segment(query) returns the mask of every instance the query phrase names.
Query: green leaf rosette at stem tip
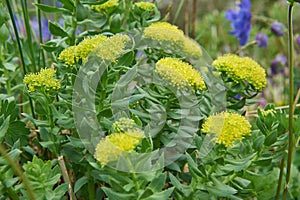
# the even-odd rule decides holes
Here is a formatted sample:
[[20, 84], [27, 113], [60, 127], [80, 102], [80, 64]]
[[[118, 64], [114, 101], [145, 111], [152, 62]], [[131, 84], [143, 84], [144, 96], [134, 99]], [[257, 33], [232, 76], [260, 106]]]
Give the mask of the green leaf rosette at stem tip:
[[300, 0], [287, 0], [288, 3], [293, 4], [296, 2], [296, 3], [300, 3]]

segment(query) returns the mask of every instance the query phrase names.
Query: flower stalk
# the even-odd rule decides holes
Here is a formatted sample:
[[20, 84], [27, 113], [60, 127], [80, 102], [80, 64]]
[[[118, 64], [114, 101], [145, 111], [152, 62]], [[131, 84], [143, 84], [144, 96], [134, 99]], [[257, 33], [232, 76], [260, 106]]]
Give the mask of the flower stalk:
[[283, 200], [287, 198], [290, 179], [291, 173], [291, 168], [293, 156], [294, 146], [293, 124], [294, 103], [293, 100], [294, 86], [293, 79], [294, 81], [293, 62], [293, 52], [294, 48], [293, 43], [293, 26], [292, 19], [294, 2], [289, 2], [288, 13], [288, 57], [289, 63], [288, 61], [289, 69], [289, 120], [289, 130], [288, 151], [288, 155], [286, 173], [286, 178], [284, 190], [283, 195]]
[[[42, 26], [41, 13], [40, 9], [37, 8], [38, 23], [39, 27], [39, 37], [40, 35], [39, 40], [40, 44], [44, 43], [43, 42], [43, 37]], [[42, 64], [40, 59], [39, 58], [39, 62], [38, 64], [40, 70], [41, 68], [46, 66], [45, 56], [44, 51], [42, 47], [40, 47], [40, 55], [42, 60]], [[41, 0], [40, 0], [37, 1], [39, 5], [41, 2]]]
[[[20, 39], [17, 28], [16, 23], [14, 19], [13, 13], [10, 2], [9, 0], [6, 0], [6, 2], [10, 17], [12, 22], [13, 28], [15, 35], [19, 51], [22, 65], [22, 67], [24, 75], [27, 74], [26, 66], [25, 65], [25, 61], [23, 53], [22, 48], [20, 41]], [[35, 118], [35, 114], [34, 109], [33, 102], [31, 98], [32, 97], [29, 97], [29, 101], [32, 115], [33, 118]]]

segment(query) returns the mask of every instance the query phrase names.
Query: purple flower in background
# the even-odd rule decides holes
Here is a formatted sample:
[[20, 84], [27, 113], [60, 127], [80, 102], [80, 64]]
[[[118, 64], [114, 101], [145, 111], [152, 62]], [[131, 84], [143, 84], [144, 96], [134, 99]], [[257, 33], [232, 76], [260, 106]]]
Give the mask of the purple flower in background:
[[26, 30], [25, 25], [23, 20], [20, 16], [16, 15], [13, 16], [16, 26], [16, 27], [20, 37], [22, 37], [26, 36]]
[[138, 51], [136, 54], [136, 58], [144, 59], [148, 57], [147, 56], [143, 51]]
[[52, 0], [44, 0], [42, 1], [44, 5], [45, 4], [51, 6], [62, 7], [62, 4], [60, 2]]
[[258, 103], [258, 105], [262, 107], [263, 109], [267, 104], [266, 99], [264, 97], [260, 97], [262, 98], [259, 98]]
[[233, 97], [236, 99], [241, 99], [242, 98], [241, 95], [238, 94]]
[[240, 4], [238, 4], [240, 10], [236, 10], [230, 9], [226, 11], [225, 16], [228, 21], [231, 21], [231, 26], [233, 30], [229, 33], [235, 36], [239, 41], [239, 44], [242, 46], [246, 44], [249, 38], [249, 36], [251, 29], [251, 19], [252, 15], [250, 11], [251, 7], [251, 3], [250, 0], [242, 0]]
[[262, 48], [267, 48], [268, 44], [268, 37], [267, 35], [262, 33], [258, 33], [256, 36], [256, 41], [258, 46]]
[[[43, 17], [41, 21], [42, 29], [42, 33], [43, 41], [47, 41], [51, 38], [51, 34], [48, 27], [48, 20], [44, 18]], [[37, 18], [34, 18], [30, 20], [30, 22], [32, 29], [37, 37], [39, 38], [40, 36], [39, 31], [39, 27]]]
[[270, 28], [273, 33], [278, 36], [284, 36], [285, 32], [284, 31], [284, 25], [282, 23], [278, 22], [274, 22], [273, 24], [272, 22], [271, 28]]
[[295, 38], [295, 40], [299, 48], [300, 48], [300, 36], [298, 34]]
[[274, 58], [276, 59], [272, 60], [271, 65], [271, 74], [274, 75], [278, 74], [279, 72], [283, 73], [284, 72], [283, 68], [281, 71], [279, 68], [281, 66], [286, 66], [287, 64], [287, 59], [283, 54], [279, 54]]

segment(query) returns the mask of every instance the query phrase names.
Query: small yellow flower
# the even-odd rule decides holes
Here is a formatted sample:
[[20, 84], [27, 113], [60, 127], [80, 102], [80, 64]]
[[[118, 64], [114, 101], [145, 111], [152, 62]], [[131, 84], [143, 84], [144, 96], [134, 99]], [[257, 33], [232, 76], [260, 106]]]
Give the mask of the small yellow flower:
[[88, 59], [87, 58], [91, 51], [95, 50], [101, 43], [107, 39], [107, 37], [102, 35], [98, 35], [90, 37], [90, 36], [86, 38], [76, 46], [71, 46], [62, 51], [59, 56], [58, 59], [65, 62], [68, 66], [71, 66], [75, 64], [75, 60], [77, 62], [79, 62], [81, 59], [83, 63], [84, 62]]
[[97, 55], [104, 60], [110, 61], [113, 62], [117, 62], [117, 58], [121, 56], [124, 52], [124, 50], [126, 46], [130, 41], [130, 40], [129, 36], [121, 34], [118, 34], [111, 37], [110, 37], [103, 42], [102, 42], [100, 46], [96, 51], [96, 55]]
[[182, 49], [183, 53], [189, 57], [196, 58], [200, 58], [202, 55], [202, 50], [199, 44], [195, 41], [187, 37], [184, 37], [183, 42], [183, 47]]
[[202, 126], [202, 131], [207, 133], [210, 134], [214, 134], [216, 135], [214, 139], [216, 143], [225, 145], [227, 147], [232, 146], [234, 142], [242, 140], [244, 137], [251, 134], [251, 129], [250, 131], [251, 126], [249, 122], [246, 119], [246, 118], [240, 115], [233, 113], [224, 112], [214, 115], [208, 117]]
[[206, 87], [203, 79], [200, 73], [189, 64], [180, 60], [181, 59], [168, 57], [166, 58], [160, 59], [156, 64], [155, 72], [159, 74], [162, 78], [164, 80], [170, 84], [178, 89], [187, 89], [191, 87], [195, 90], [204, 90]]
[[185, 36], [182, 30], [178, 29], [178, 27], [170, 24], [166, 22], [157, 22], [152, 24], [144, 30], [144, 37], [150, 39], [163, 42], [168, 42], [172, 45], [174, 49], [177, 49], [181, 51], [185, 56], [195, 58], [200, 58], [202, 55], [202, 51], [199, 44], [195, 41]]
[[269, 115], [275, 117], [276, 111], [275, 109], [270, 109], [266, 110], [260, 109], [261, 112], [264, 117], [268, 116]]
[[27, 85], [29, 93], [41, 89], [46, 92], [51, 92], [59, 90], [60, 86], [60, 83], [58, 79], [53, 78], [56, 72], [54, 69], [49, 68], [47, 69], [41, 69], [41, 71], [39, 73], [35, 74], [31, 73], [26, 75], [24, 78], [23, 82]]
[[264, 69], [256, 62], [250, 58], [248, 57], [240, 57], [236, 55], [231, 54], [227, 54], [225, 55], [220, 57], [215, 60], [212, 64], [214, 66], [220, 71], [223, 72], [232, 78], [237, 83], [246, 81], [253, 86], [255, 90], [260, 91], [266, 86], [266, 74]]
[[123, 118], [121, 118], [115, 122], [113, 124], [114, 130], [117, 132], [125, 132], [129, 130], [133, 130], [136, 129], [136, 124], [134, 120], [127, 118], [121, 117]]
[[100, 140], [96, 147], [95, 153], [94, 156], [102, 165], [106, 165], [108, 162], [112, 161], [117, 160], [120, 155], [122, 155], [122, 153], [127, 152], [134, 150], [139, 143], [143, 138], [144, 136], [143, 132], [136, 130], [132, 130], [124, 133], [114, 133]]
[[76, 48], [78, 47], [74, 46], [71, 46], [67, 48], [62, 51], [59, 56], [58, 59], [65, 62], [67, 66], [71, 66], [75, 64], [76, 54]]
[[96, 11], [99, 12], [107, 12], [108, 10], [118, 6], [119, 4], [119, 0], [108, 0], [108, 1], [102, 4], [98, 5], [92, 5], [91, 8]]
[[166, 22], [158, 22], [151, 24], [149, 27], [145, 28], [144, 33], [144, 37], [147, 38], [160, 41], [168, 41], [176, 43], [178, 42], [182, 42], [183, 38], [184, 38], [184, 34], [182, 30], [178, 29], [178, 27], [170, 24]]
[[155, 6], [155, 4], [148, 2], [138, 2], [134, 4], [134, 5], [143, 10], [148, 11], [150, 12], [154, 10]]
[[87, 58], [91, 51], [92, 51], [99, 47], [99, 45], [103, 43], [107, 38], [106, 36], [100, 35], [95, 35], [97, 36], [89, 37], [85, 38], [84, 40], [77, 45], [76, 52], [76, 58], [78, 62], [81, 58], [83, 62], [85, 62]]

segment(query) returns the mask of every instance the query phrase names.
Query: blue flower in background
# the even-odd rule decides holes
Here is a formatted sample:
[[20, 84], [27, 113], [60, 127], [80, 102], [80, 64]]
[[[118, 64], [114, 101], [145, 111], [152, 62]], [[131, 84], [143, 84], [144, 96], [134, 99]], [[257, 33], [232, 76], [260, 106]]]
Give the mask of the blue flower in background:
[[251, 4], [250, 0], [242, 0], [242, 1], [239, 5], [238, 3], [239, 9], [239, 10], [230, 9], [226, 11], [225, 16], [228, 21], [231, 21], [231, 26], [233, 30], [229, 33], [235, 36], [239, 41], [239, 44], [242, 46], [246, 44], [249, 38], [249, 36], [251, 29], [251, 19], [252, 15], [250, 11], [251, 7]]
[[257, 33], [256, 38], [257, 45], [262, 48], [267, 48], [268, 44], [268, 36], [265, 34], [261, 33]]
[[284, 31], [284, 25], [282, 23], [278, 22], [274, 22], [273, 24], [272, 22], [271, 28], [270, 28], [272, 32], [276, 35], [280, 37], [280, 36], [284, 36], [285, 32]]
[[[42, 29], [42, 33], [43, 41], [47, 41], [51, 38], [51, 34], [49, 30], [48, 24], [48, 20], [44, 18], [43, 17], [41, 21]], [[39, 39], [40, 36], [39, 31], [39, 27], [37, 18], [34, 18], [30, 20], [30, 23], [33, 31]]]

